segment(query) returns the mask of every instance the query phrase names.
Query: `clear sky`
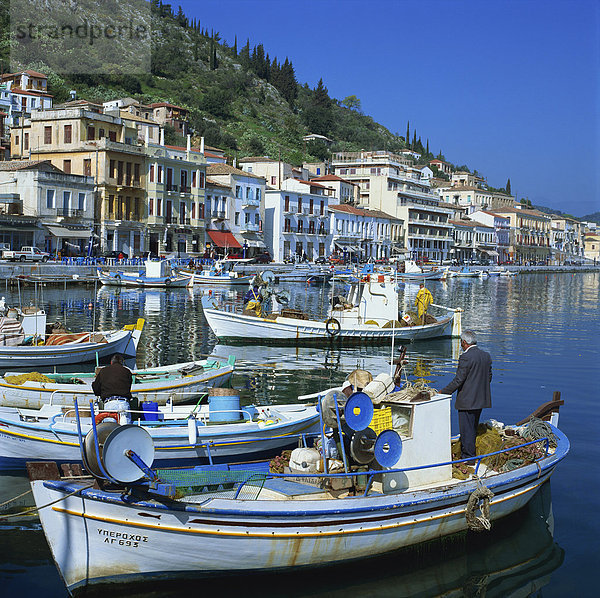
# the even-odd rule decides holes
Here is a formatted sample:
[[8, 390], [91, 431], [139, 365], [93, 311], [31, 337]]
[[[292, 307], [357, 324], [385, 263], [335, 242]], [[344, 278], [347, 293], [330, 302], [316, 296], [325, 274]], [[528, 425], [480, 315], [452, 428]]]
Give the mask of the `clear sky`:
[[217, 30], [230, 45], [237, 34], [239, 48], [250, 38], [251, 47], [261, 42], [271, 57], [292, 60], [298, 81], [314, 87], [321, 76], [331, 96], [340, 99], [352, 94], [360, 97], [363, 111], [395, 133], [405, 134], [407, 122], [436, 155], [441, 149], [448, 161], [480, 171], [492, 186], [503, 187], [509, 177], [514, 195], [579, 216], [600, 210], [600, 3], [596, 0], [343, 0], [186, 0], [172, 3], [175, 9], [180, 3], [188, 17], [200, 19], [201, 26]]

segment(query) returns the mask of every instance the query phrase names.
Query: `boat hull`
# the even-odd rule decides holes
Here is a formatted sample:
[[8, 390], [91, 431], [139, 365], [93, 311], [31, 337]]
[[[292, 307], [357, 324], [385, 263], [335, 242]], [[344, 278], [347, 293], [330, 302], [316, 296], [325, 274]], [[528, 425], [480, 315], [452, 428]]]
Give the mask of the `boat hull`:
[[214, 334], [221, 340], [232, 341], [251, 338], [255, 341], [267, 343], [314, 343], [319, 344], [341, 342], [346, 344], [357, 343], [389, 343], [393, 338], [397, 341], [411, 341], [456, 336], [456, 325], [459, 314], [440, 319], [439, 323], [420, 326], [412, 326], [393, 328], [382, 328], [376, 325], [365, 324], [349, 328], [343, 328], [334, 336], [330, 335], [325, 322], [279, 317], [275, 320], [222, 311], [204, 307], [204, 314]]
[[[14, 407], [32, 409], [40, 409], [43, 405], [50, 404], [62, 406], [73, 406], [75, 401], [79, 403], [87, 404], [95, 398], [91, 385], [91, 380], [86, 384], [81, 385], [32, 382], [26, 382], [20, 385], [9, 384], [4, 377], [0, 377], [0, 407]], [[196, 399], [210, 388], [224, 385], [228, 382], [234, 369], [232, 365], [225, 365], [221, 367], [208, 370], [199, 375], [182, 377], [174, 380], [161, 380], [155, 383], [150, 382], [134, 383], [130, 392], [141, 401], [152, 401], [164, 406], [168, 400], [174, 404], [186, 403]]]
[[[68, 482], [36, 481], [31, 483], [37, 505], [65, 499], [40, 512], [40, 517], [55, 560], [70, 591], [86, 586], [110, 582], [125, 582], [174, 577], [189, 577], [263, 571], [276, 571], [320, 566], [366, 558], [464, 531], [467, 527], [465, 515], [468, 498], [478, 486], [477, 480], [431, 490], [327, 500], [304, 499], [272, 500], [209, 499], [197, 504], [158, 503], [149, 499], [125, 504], [118, 494], [86, 489], [78, 496], [64, 496], [78, 487]], [[490, 520], [494, 522], [525, 506], [568, 451], [568, 440], [561, 434], [561, 450], [535, 464], [485, 480], [485, 484], [495, 495], [490, 501]]]
[[190, 278], [187, 276], [176, 276], [161, 278], [153, 278], [140, 275], [130, 275], [122, 272], [116, 273], [112, 273], [98, 271], [98, 278], [103, 285], [122, 287], [151, 288], [165, 288], [165, 289], [186, 287], [189, 283]]

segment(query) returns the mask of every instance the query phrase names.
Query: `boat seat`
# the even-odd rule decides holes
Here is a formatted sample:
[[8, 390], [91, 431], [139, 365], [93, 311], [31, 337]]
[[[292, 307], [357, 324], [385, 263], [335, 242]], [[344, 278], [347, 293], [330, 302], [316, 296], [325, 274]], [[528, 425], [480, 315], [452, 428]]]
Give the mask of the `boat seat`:
[[283, 478], [270, 478], [265, 481], [264, 489], [281, 493], [287, 496], [294, 496], [306, 494], [319, 494], [325, 492], [322, 488], [308, 484], [287, 480]]

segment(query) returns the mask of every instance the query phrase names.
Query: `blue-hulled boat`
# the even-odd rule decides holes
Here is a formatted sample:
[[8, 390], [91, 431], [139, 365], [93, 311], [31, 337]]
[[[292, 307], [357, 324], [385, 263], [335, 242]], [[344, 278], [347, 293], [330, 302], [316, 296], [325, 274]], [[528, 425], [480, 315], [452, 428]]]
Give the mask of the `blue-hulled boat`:
[[153, 261], [147, 260], [145, 266], [145, 271], [129, 272], [120, 270], [114, 271], [109, 271], [98, 268], [97, 271], [98, 278], [103, 285], [126, 287], [155, 288], [180, 288], [188, 286], [191, 282], [190, 276], [177, 273], [172, 270], [168, 261]]
[[[514, 439], [500, 450], [476, 457], [475, 471], [464, 479], [453, 477], [450, 428], [450, 396], [440, 394], [423, 401], [402, 400], [395, 391], [378, 397], [378, 410], [374, 410], [366, 393], [354, 393], [343, 406], [337, 389], [319, 396], [322, 429], [333, 420], [341, 430], [340, 413], [343, 408], [346, 424], [356, 431], [350, 442], [351, 459], [366, 466], [353, 466], [348, 455], [332, 460], [327, 447], [311, 472], [307, 463], [292, 467], [294, 452], [285, 473], [272, 473], [266, 464], [251, 463], [176, 470], [152, 470], [153, 450], [145, 438], [126, 427], [116, 430], [89, 458], [88, 467], [97, 477], [111, 480], [114, 485], [97, 488], [94, 479], [60, 479], [57, 470], [28, 465], [36, 505], [54, 504], [40, 511], [41, 522], [56, 563], [70, 592], [95, 584], [283, 570], [319, 566], [366, 558], [473, 528], [484, 529], [527, 504], [569, 451], [569, 440], [554, 424], [542, 424], [543, 434], [529, 441], [535, 423], [518, 426], [493, 425], [501, 436]], [[499, 465], [498, 456], [514, 455], [515, 441], [522, 449], [534, 450], [530, 460], [512, 470]], [[331, 446], [322, 432], [322, 447]], [[318, 449], [298, 448], [304, 453]]]

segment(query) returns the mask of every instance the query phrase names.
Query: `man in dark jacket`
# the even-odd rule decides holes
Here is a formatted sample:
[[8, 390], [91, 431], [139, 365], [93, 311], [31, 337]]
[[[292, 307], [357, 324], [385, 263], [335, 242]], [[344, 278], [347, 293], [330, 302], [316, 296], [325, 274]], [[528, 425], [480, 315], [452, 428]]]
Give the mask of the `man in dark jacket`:
[[123, 365], [123, 357], [119, 354], [114, 354], [111, 359], [111, 364], [101, 369], [96, 378], [92, 384], [92, 388], [95, 395], [100, 397], [102, 400], [123, 398], [131, 401], [132, 372]]
[[490, 354], [477, 347], [476, 335], [472, 331], [466, 330], [461, 334], [461, 347], [464, 351], [459, 358], [458, 368], [454, 379], [444, 388], [439, 393], [444, 394], [451, 394], [458, 389], [455, 406], [458, 411], [462, 458], [471, 458], [476, 456], [476, 434], [482, 408], [491, 408], [491, 390], [490, 385], [492, 378], [492, 362]]

